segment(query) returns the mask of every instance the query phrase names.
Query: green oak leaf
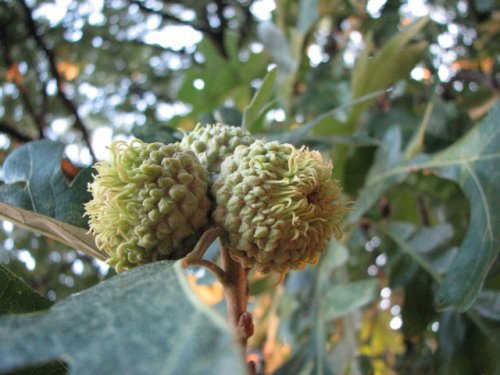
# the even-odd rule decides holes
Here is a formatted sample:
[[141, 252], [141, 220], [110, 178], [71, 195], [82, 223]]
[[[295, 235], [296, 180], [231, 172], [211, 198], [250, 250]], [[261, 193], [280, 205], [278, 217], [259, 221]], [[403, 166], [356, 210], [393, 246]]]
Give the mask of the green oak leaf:
[[32, 289], [23, 281], [9, 270], [0, 265], [0, 314], [27, 313], [46, 309], [53, 305], [51, 301], [43, 297]]
[[[358, 58], [354, 69], [352, 75], [351, 81], [353, 98], [358, 98], [367, 94], [387, 87], [393, 84], [399, 80], [407, 78], [409, 74], [415, 65], [424, 58], [428, 45], [427, 41], [421, 41], [414, 43], [410, 43], [412, 38], [416, 36], [424, 27], [430, 19], [423, 17], [405, 28], [391, 38], [380, 50], [375, 56], [371, 56], [370, 46], [372, 37], [369, 37], [366, 47]], [[359, 119], [364, 110], [374, 101], [367, 101], [356, 107], [352, 114], [354, 118]]]
[[243, 357], [228, 326], [220, 316], [197, 300], [190, 288], [180, 263], [163, 261], [148, 264], [116, 276], [96, 286], [57, 303], [46, 312], [21, 315], [5, 315], [0, 318], [0, 372], [10, 371], [17, 368], [58, 359], [63, 360], [69, 367], [69, 374], [107, 374], [246, 374], [246, 367]]
[[334, 285], [326, 294], [323, 298], [325, 299], [325, 309], [324, 316], [325, 320], [332, 320], [346, 315], [368, 304], [376, 297], [378, 289], [378, 281], [375, 279], [367, 279], [365, 280], [359, 280], [351, 282]]
[[[389, 137], [385, 142], [392, 139], [393, 143], [381, 148], [377, 155], [380, 160], [375, 162], [353, 211], [349, 217], [349, 222], [355, 222], [369, 209], [386, 190], [404, 180], [411, 172], [424, 170], [444, 178], [456, 181], [470, 202], [471, 214], [470, 224], [463, 241], [449, 267], [449, 271], [445, 274], [436, 300], [439, 308], [455, 307], [462, 311], [468, 309], [474, 302], [480, 291], [486, 276], [500, 249], [500, 201], [497, 196], [500, 185], [500, 171], [498, 167], [500, 160], [500, 104], [498, 100], [484, 120], [451, 146], [443, 151], [431, 157], [421, 155], [409, 162], [394, 163], [394, 157], [398, 153], [399, 146], [394, 142], [398, 137]], [[382, 155], [389, 152], [386, 158]]]
[[437, 297], [438, 307], [443, 308], [454, 306], [463, 311], [471, 306], [480, 292], [483, 282], [490, 267], [496, 258], [500, 248], [500, 200], [498, 194], [500, 183], [500, 103], [499, 100], [491, 110], [486, 119], [453, 145], [430, 160], [426, 168], [436, 169], [440, 176], [456, 181], [464, 192], [470, 203], [471, 217], [469, 226], [464, 239], [445, 276]]
[[260, 87], [254, 95], [249, 105], [245, 107], [243, 115], [242, 127], [247, 129], [252, 133], [263, 130], [257, 126], [257, 121], [262, 115], [269, 106], [269, 102], [271, 98], [276, 80], [277, 74], [277, 68], [273, 67], [265, 76]]
[[372, 207], [382, 194], [391, 187], [398, 183], [402, 182], [407, 176], [408, 171], [404, 168], [398, 173], [390, 174], [385, 178], [379, 178], [379, 176], [395, 168], [401, 168], [401, 164], [403, 159], [402, 152], [402, 133], [399, 127], [394, 126], [388, 129], [376, 153], [374, 162], [367, 176], [367, 181], [362, 189], [353, 209], [348, 217], [348, 221], [353, 223], [360, 219], [365, 212]]
[[91, 195], [87, 190], [87, 185], [92, 179], [92, 168], [85, 168], [73, 181], [68, 182], [61, 169], [61, 158], [65, 147], [63, 143], [46, 140], [41, 140], [28, 143], [16, 149], [6, 158], [1, 171], [0, 201], [28, 210], [52, 217], [58, 220], [78, 227], [87, 228], [87, 220], [83, 217], [84, 211], [83, 203], [91, 199]]
[[[192, 69], [187, 70], [182, 84], [177, 94], [177, 99], [188, 103], [193, 107], [188, 117], [193, 118], [198, 117], [205, 112], [211, 112], [216, 108], [223, 104], [228, 97], [232, 98], [237, 103], [247, 103], [251, 97], [251, 89], [250, 84], [253, 79], [261, 78], [265, 73], [269, 58], [263, 53], [249, 53], [248, 58], [243, 61], [238, 56], [238, 34], [234, 32], [225, 33], [224, 44], [228, 57], [221, 56], [220, 48], [209, 39], [204, 38], [198, 45], [198, 50], [204, 57], [204, 63]], [[203, 82], [204, 86], [202, 90], [195, 88], [195, 82]]]
[[[26, 283], [6, 268], [0, 265], [0, 314], [28, 313], [47, 309], [54, 303], [43, 297], [34, 290], [29, 287]], [[39, 365], [31, 366], [17, 370], [8, 373], [8, 375], [43, 375], [47, 374], [56, 375], [67, 373], [67, 369], [64, 363], [59, 361], [54, 361]]]

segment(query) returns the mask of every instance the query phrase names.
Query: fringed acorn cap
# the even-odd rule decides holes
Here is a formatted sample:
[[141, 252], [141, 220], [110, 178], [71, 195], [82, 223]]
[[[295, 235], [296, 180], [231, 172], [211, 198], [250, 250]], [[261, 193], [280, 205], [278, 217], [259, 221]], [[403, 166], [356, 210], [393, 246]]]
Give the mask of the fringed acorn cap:
[[144, 143], [138, 139], [128, 143], [121, 141], [115, 141], [110, 145], [111, 159], [95, 164], [96, 173], [93, 183], [88, 186], [94, 198], [85, 205], [91, 232], [95, 235], [98, 248], [109, 255], [108, 263], [119, 272], [152, 261], [166, 259], [179, 259], [192, 250], [199, 236], [199, 232], [208, 222], [208, 215], [211, 204], [208, 196], [208, 173], [193, 153], [182, 149], [179, 144]]
[[284, 273], [291, 269], [302, 269], [309, 263], [316, 264], [332, 236], [341, 237], [340, 223], [345, 210], [340, 201], [340, 189], [331, 178], [332, 165], [322, 160], [321, 153], [303, 148], [297, 149], [291, 145], [269, 142], [256, 141], [249, 146], [238, 146], [233, 155], [226, 158], [221, 167], [221, 171], [212, 188], [212, 193], [216, 200], [216, 208], [213, 214], [214, 220], [226, 229], [229, 235], [230, 249], [232, 257], [247, 267], [254, 268], [263, 273], [267, 273], [271, 270]]
[[197, 156], [202, 164], [206, 167], [209, 172], [216, 173], [220, 172], [220, 165], [226, 157], [232, 154], [237, 146], [242, 145], [249, 145], [255, 141], [248, 131], [239, 127], [231, 126], [222, 124], [204, 125], [198, 124], [191, 132], [184, 136], [181, 142], [181, 146], [194, 152]]

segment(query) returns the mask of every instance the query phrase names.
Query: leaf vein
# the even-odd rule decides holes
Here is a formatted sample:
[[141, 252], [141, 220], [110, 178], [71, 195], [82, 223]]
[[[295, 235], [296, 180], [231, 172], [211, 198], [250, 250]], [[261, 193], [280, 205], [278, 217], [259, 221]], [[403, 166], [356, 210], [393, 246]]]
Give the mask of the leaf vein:
[[435, 168], [455, 166], [459, 166], [474, 162], [489, 160], [493, 159], [500, 158], [500, 152], [481, 156], [477, 156], [463, 159], [442, 161], [433, 161], [420, 164], [412, 165], [406, 165], [393, 168], [375, 176], [369, 180], [367, 184], [373, 185], [389, 177], [401, 174], [419, 171], [426, 168]]

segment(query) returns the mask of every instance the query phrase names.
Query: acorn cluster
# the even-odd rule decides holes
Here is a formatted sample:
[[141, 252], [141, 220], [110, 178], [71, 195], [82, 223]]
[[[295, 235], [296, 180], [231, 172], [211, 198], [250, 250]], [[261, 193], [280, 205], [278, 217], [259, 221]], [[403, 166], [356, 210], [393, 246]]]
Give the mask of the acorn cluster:
[[172, 144], [115, 141], [110, 145], [111, 156], [109, 160], [97, 163], [94, 181], [88, 187], [94, 198], [85, 205], [91, 232], [95, 235], [98, 248], [109, 256], [108, 263], [120, 271], [157, 260], [182, 258], [193, 249], [202, 233], [211, 225], [220, 225], [226, 232], [226, 239], [231, 257], [246, 267], [256, 269], [263, 274], [272, 271], [284, 273], [291, 269], [301, 269], [318, 261], [332, 235], [341, 237], [340, 222], [345, 211], [340, 199], [340, 189], [332, 178], [332, 164], [323, 160], [319, 152], [286, 144], [256, 140], [243, 128], [216, 124], [204, 126], [199, 125], [178, 143]]

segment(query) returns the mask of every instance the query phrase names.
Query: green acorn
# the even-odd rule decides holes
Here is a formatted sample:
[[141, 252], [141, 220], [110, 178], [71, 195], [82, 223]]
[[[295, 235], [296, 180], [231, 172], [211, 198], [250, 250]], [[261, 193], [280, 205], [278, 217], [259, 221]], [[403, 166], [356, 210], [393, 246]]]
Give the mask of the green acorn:
[[303, 148], [297, 149], [292, 145], [269, 142], [256, 141], [249, 146], [240, 146], [222, 164], [220, 174], [212, 186], [212, 193], [216, 200], [216, 208], [213, 214], [214, 220], [228, 231], [229, 246], [232, 257], [246, 267], [254, 268], [264, 274], [272, 270], [283, 273], [291, 269], [302, 269], [309, 263], [316, 264], [332, 236], [341, 237], [340, 223], [345, 210], [340, 201], [340, 189], [331, 178], [332, 164], [323, 161], [320, 153]]
[[192, 152], [182, 149], [179, 144], [145, 143], [139, 140], [134, 140], [129, 143], [122, 141], [115, 141], [110, 145], [111, 159], [95, 164], [97, 173], [93, 182], [88, 187], [94, 198], [85, 205], [91, 232], [95, 235], [98, 248], [109, 255], [108, 263], [119, 272], [130, 268], [157, 260], [182, 258], [194, 247], [201, 231], [206, 226], [211, 203], [208, 197], [208, 173]]
[[237, 146], [242, 145], [249, 145], [255, 141], [248, 131], [238, 127], [220, 124], [210, 125], [205, 126], [198, 124], [191, 132], [184, 136], [181, 142], [181, 146], [194, 152], [197, 156], [202, 164], [206, 167], [209, 172], [218, 173], [220, 170], [220, 165], [226, 157], [232, 154]]

